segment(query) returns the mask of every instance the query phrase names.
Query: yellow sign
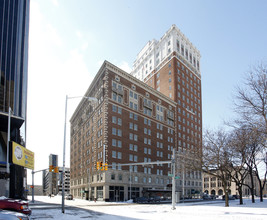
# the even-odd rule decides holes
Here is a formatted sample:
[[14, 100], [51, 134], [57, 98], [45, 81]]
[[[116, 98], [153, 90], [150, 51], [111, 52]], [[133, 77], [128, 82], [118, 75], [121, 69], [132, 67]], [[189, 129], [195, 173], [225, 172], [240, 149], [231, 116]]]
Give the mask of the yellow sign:
[[22, 146], [14, 142], [12, 142], [12, 159], [13, 163], [30, 169], [34, 170], [34, 153]]

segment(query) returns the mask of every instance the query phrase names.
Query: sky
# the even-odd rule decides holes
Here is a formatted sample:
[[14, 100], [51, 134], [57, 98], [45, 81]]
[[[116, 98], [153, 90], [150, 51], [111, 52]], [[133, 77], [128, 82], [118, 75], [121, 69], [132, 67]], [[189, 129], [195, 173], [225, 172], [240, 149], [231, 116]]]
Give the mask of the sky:
[[[28, 82], [27, 127], [26, 140], [27, 148], [35, 153], [35, 171], [48, 168], [48, 158], [50, 154], [59, 154], [59, 167], [63, 164], [63, 153], [65, 102], [66, 96], [83, 96], [105, 59], [129, 73], [137, 55], [149, 40], [155, 39], [159, 40], [173, 23], [177, 26], [201, 53], [200, 65], [202, 78], [202, 94], [203, 130], [221, 127], [224, 122], [234, 117], [233, 108], [233, 99], [237, 85], [241, 85], [244, 80], [245, 73], [261, 62], [267, 62], [267, 12], [267, 1], [263, 0], [189, 0], [185, 1], [179, 0], [48, 0], [30, 0], [30, 15]], [[66, 166], [69, 166], [70, 154], [69, 119], [81, 99], [69, 99], [67, 109]], [[40, 173], [35, 175], [35, 184], [42, 184]], [[28, 184], [32, 181], [28, 171]]]

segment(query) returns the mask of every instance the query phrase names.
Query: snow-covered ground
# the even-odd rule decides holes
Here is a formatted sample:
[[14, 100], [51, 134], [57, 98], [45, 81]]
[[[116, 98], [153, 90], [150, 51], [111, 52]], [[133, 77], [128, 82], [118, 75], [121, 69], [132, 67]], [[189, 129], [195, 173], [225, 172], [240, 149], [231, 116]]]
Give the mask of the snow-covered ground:
[[[62, 214], [60, 207], [61, 201], [61, 197], [57, 196], [51, 198], [43, 196], [35, 196], [35, 201], [34, 205], [30, 203], [32, 210], [31, 219], [53, 219], [62, 220], [87, 219], [112, 220], [120, 219], [123, 220], [129, 219], [130, 220], [144, 219], [151, 220], [158, 220], [162, 219], [165, 220], [180, 219], [185, 220], [189, 219], [206, 220], [226, 220], [256, 220], [267, 219], [267, 198], [261, 203], [258, 198], [254, 204], [248, 199], [244, 200], [245, 205], [239, 205], [239, 200], [230, 200], [230, 207], [224, 207], [224, 202], [222, 201], [190, 203], [178, 203], [175, 210], [171, 209], [171, 204], [160, 204], [152, 205], [146, 204], [142, 205], [138, 204], [121, 203], [93, 202], [84, 200], [76, 199], [72, 201], [70, 200], [65, 200], [66, 207], [65, 210], [65, 214]], [[46, 209], [41, 202], [58, 204], [56, 209]], [[31, 196], [27, 198], [31, 201]]]

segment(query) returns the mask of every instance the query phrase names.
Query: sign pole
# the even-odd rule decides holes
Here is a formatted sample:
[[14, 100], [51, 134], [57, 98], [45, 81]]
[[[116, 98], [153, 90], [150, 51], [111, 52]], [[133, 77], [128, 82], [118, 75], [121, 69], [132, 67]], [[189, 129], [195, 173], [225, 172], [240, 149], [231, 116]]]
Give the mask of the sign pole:
[[32, 169], [32, 203], [34, 203], [34, 172]]

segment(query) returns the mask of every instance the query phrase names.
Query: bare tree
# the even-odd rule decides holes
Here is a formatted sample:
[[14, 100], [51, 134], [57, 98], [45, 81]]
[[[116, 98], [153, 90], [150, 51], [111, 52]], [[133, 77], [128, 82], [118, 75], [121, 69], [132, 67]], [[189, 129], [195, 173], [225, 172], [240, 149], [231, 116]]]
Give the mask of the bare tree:
[[248, 171], [249, 170], [245, 169], [246, 165], [246, 154], [244, 150], [244, 146], [246, 146], [246, 138], [247, 136], [243, 129], [234, 129], [231, 133], [231, 137], [229, 145], [232, 152], [232, 167], [229, 171], [233, 182], [235, 182], [239, 195], [239, 202], [241, 206], [243, 203], [243, 187], [245, 183], [245, 181], [248, 175]]
[[[262, 144], [267, 140], [264, 140], [265, 138], [261, 132], [255, 128], [256, 129], [249, 129], [248, 142], [246, 148], [247, 148], [247, 152], [246, 157], [247, 157], [246, 162], [247, 167], [249, 171], [249, 174], [251, 178], [252, 181], [253, 177], [254, 176], [255, 176], [258, 182], [259, 189], [260, 195], [260, 201], [263, 202], [263, 190], [265, 185], [266, 179], [266, 170], [264, 176], [264, 181], [262, 182], [260, 177], [260, 173], [258, 167], [259, 163], [263, 162], [262, 161], [262, 154], [265, 146]], [[255, 202], [254, 197], [253, 199], [254, 201], [251, 202]], [[254, 190], [253, 188], [250, 190]]]
[[238, 127], [247, 130], [246, 140], [246, 144], [243, 146], [243, 150], [246, 155], [243, 156], [246, 158], [246, 167], [249, 172], [250, 177], [251, 175], [252, 186], [249, 186], [252, 194], [252, 201], [254, 201], [254, 187], [253, 176], [257, 175], [256, 176], [259, 183], [261, 202], [262, 200], [262, 191], [266, 181], [266, 173], [265, 171], [263, 182], [261, 180], [259, 172], [258, 167], [259, 162], [262, 161], [262, 156], [261, 154], [265, 153], [267, 146], [266, 147], [267, 139], [267, 64], [260, 64], [250, 69], [245, 79], [245, 81], [242, 87], [240, 85], [237, 89], [237, 94], [235, 98], [235, 109], [238, 114], [238, 119], [235, 121]]
[[237, 93], [235, 99], [235, 105], [236, 109], [235, 109], [238, 114], [240, 118], [238, 121], [239, 123], [249, 125], [253, 127], [257, 127], [259, 131], [260, 131], [267, 135], [267, 64], [259, 64], [258, 66], [254, 66], [248, 73], [245, 80], [243, 87], [237, 87]]
[[229, 205], [228, 193], [229, 191], [229, 181], [231, 181], [229, 174], [231, 174], [232, 165], [231, 161], [232, 157], [232, 153], [229, 150], [229, 135], [222, 130], [220, 130], [213, 132], [207, 131], [204, 136], [203, 143], [202, 166], [203, 171], [211, 175], [216, 177], [221, 180], [225, 195], [225, 206], [228, 207]]

